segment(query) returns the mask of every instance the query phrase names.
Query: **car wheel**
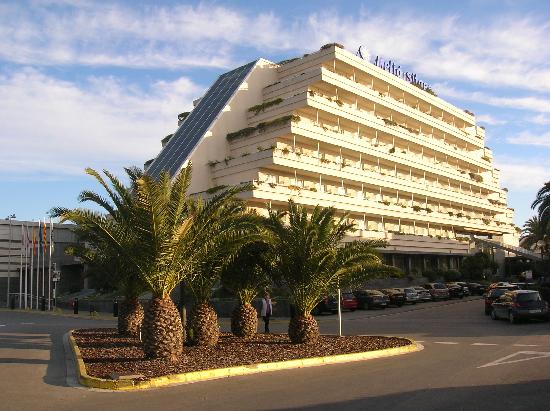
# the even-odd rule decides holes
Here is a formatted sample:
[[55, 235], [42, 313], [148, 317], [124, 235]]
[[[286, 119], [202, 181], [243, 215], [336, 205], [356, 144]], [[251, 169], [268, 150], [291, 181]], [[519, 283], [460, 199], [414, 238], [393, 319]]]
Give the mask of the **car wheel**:
[[491, 319], [495, 320], [499, 319], [498, 318], [494, 309], [490, 312]]
[[516, 316], [514, 315], [512, 311], [510, 311], [509, 316], [509, 320], [510, 324], [516, 324], [517, 322]]

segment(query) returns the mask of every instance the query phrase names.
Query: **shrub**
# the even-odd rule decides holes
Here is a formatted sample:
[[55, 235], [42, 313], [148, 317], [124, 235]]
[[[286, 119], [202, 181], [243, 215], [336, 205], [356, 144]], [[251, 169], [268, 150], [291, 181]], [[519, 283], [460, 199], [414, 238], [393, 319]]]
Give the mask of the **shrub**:
[[344, 49], [344, 46], [342, 44], [338, 43], [329, 43], [320, 47], [320, 50], [324, 50], [332, 47], [333, 46], [343, 49]]
[[415, 205], [413, 206], [412, 207], [415, 212], [419, 212], [423, 209], [419, 206], [417, 205]]
[[264, 111], [268, 108], [279, 104], [284, 101], [283, 100], [282, 98], [279, 98], [263, 103], [253, 106], [248, 109], [249, 112], [254, 112], [255, 115], [259, 114], [259, 113]]
[[459, 271], [452, 269], [448, 270], [443, 273], [443, 276], [446, 282], [450, 282], [457, 281], [461, 278], [461, 275]]

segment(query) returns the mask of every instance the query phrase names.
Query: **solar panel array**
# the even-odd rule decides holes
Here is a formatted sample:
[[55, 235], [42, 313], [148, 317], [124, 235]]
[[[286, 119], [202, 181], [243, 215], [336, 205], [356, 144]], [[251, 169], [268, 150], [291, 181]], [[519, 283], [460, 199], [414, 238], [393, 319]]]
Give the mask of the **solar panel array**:
[[172, 177], [179, 171], [180, 167], [219, 114], [228, 103], [230, 99], [257, 62], [254, 61], [221, 75], [205, 94], [181, 125], [147, 170], [147, 174], [157, 178], [163, 170], [167, 170]]

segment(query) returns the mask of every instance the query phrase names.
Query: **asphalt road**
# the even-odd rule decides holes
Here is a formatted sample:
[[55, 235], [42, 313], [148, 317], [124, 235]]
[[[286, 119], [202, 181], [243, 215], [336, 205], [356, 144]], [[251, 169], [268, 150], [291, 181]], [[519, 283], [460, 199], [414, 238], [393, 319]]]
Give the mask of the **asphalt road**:
[[[275, 372], [162, 388], [143, 392], [103, 392], [74, 387], [68, 383], [62, 338], [67, 330], [80, 327], [112, 326], [112, 321], [79, 319], [49, 315], [0, 311], [0, 409], [96, 410], [181, 409], [229, 410], [234, 409], [307, 409], [472, 410], [496, 410], [509, 409], [541, 410], [550, 408], [550, 323], [526, 323], [512, 325], [504, 321], [493, 321], [483, 314], [482, 300], [477, 299], [423, 304], [393, 309], [344, 313], [343, 332], [351, 334], [390, 335], [408, 336], [421, 342], [425, 348], [420, 352], [399, 356], [354, 363]], [[319, 317], [321, 332], [334, 333], [337, 329], [336, 315]], [[286, 320], [274, 319], [272, 331], [286, 331]], [[222, 328], [228, 324], [222, 320]]]

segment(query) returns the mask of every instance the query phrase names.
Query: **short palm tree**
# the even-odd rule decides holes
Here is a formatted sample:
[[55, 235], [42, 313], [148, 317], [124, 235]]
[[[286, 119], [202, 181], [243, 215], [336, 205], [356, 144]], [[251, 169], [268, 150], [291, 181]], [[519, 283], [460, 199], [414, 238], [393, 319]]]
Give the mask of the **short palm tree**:
[[[533, 249], [538, 247], [542, 254], [550, 253], [550, 223], [544, 224], [538, 216], [534, 216], [527, 220], [523, 227], [520, 239], [520, 246], [530, 249]], [[545, 244], [541, 248], [540, 244]]]
[[271, 249], [268, 243], [261, 241], [250, 244], [242, 249], [232, 263], [222, 272], [221, 279], [223, 286], [237, 296], [238, 303], [232, 314], [231, 321], [231, 331], [236, 336], [248, 339], [254, 336], [257, 330], [258, 314], [252, 303], [255, 297], [270, 285], [270, 278], [272, 270], [273, 258]]
[[347, 214], [337, 218], [336, 209], [317, 206], [308, 215], [306, 208], [289, 200], [287, 211], [278, 212], [270, 210], [267, 226], [273, 232], [275, 253], [277, 257], [275, 271], [282, 284], [289, 289], [291, 299], [295, 307], [295, 316], [291, 319], [288, 331], [290, 340], [294, 343], [314, 344], [319, 335], [318, 325], [311, 312], [321, 298], [339, 287], [344, 288], [360, 285], [369, 279], [396, 273], [394, 268], [383, 265], [375, 249], [386, 244], [382, 241], [357, 241], [342, 243], [346, 233], [355, 229], [354, 225], [348, 222]]
[[543, 187], [537, 192], [536, 200], [532, 204], [532, 209], [538, 208], [538, 215], [541, 222], [545, 227], [550, 223], [550, 181], [545, 183]]
[[187, 330], [190, 343], [197, 345], [215, 345], [219, 337], [219, 326], [216, 313], [210, 302], [213, 287], [219, 282], [221, 273], [234, 259], [243, 247], [252, 242], [256, 241], [259, 235], [259, 216], [246, 211], [246, 202], [235, 197], [234, 194], [246, 188], [231, 188], [205, 202], [198, 198], [194, 206], [194, 213], [201, 217], [196, 220], [193, 227], [193, 232], [202, 237], [207, 237], [210, 241], [198, 245], [196, 251], [199, 263], [193, 273], [188, 276], [186, 281], [194, 297], [194, 304]]

